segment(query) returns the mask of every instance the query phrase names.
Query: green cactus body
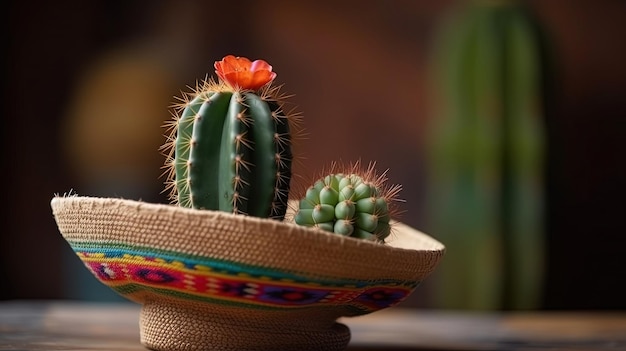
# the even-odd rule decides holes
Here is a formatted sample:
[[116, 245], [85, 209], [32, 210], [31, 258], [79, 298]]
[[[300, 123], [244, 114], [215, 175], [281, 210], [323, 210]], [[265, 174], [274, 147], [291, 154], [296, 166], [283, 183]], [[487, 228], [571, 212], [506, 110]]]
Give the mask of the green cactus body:
[[315, 227], [341, 235], [382, 242], [388, 237], [391, 231], [390, 223], [393, 198], [400, 187], [390, 189], [382, 188], [377, 181], [367, 181], [368, 176], [363, 177], [353, 174], [335, 173], [318, 180], [308, 188], [303, 198], [299, 202], [299, 208], [293, 220], [299, 225]]
[[543, 205], [542, 184], [544, 141], [541, 101], [544, 64], [540, 46], [542, 34], [533, 17], [522, 2], [508, 1], [471, 1], [468, 8], [460, 12], [447, 23], [435, 57], [439, 98], [439, 115], [428, 134], [432, 138], [430, 146], [430, 176], [428, 200], [432, 225], [429, 231], [440, 233], [450, 252], [455, 252], [439, 269], [437, 301], [442, 307], [480, 309], [516, 308], [525, 309], [536, 308], [541, 287], [543, 251], [542, 209]]
[[184, 105], [174, 127], [175, 136], [171, 136], [171, 178], [172, 197], [180, 206], [198, 209], [217, 210], [259, 217], [267, 217], [282, 220], [285, 214], [290, 186], [292, 153], [291, 145], [290, 122], [288, 116], [284, 114], [279, 99], [270, 97], [273, 90], [268, 88], [260, 92], [232, 89], [225, 85], [207, 81], [201, 89], [197, 90]]

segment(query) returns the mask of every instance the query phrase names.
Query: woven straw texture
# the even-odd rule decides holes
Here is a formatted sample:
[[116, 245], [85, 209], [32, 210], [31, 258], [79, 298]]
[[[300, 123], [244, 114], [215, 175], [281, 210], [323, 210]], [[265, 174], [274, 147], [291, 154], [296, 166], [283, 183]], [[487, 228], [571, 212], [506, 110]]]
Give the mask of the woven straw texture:
[[243, 309], [216, 307], [190, 303], [182, 304], [178, 301], [161, 300], [154, 303], [149, 302], [143, 305], [140, 318], [141, 330], [141, 341], [146, 347], [156, 350], [199, 350], [240, 351], [244, 350], [319, 351], [340, 351], [346, 348], [350, 339], [350, 331], [346, 326], [335, 322], [337, 316], [333, 313], [325, 313], [321, 311], [301, 317], [292, 312], [258, 311]]
[[[401, 223], [395, 223], [390, 242], [384, 245], [341, 236], [289, 223], [212, 211], [202, 211], [122, 199], [71, 196], [53, 198], [51, 204], [59, 230], [92, 272], [103, 282], [130, 299], [142, 304], [140, 328], [142, 343], [153, 350], [343, 350], [348, 344], [350, 333], [346, 327], [336, 323], [337, 318], [367, 313], [390, 306], [400, 301], [434, 270], [444, 252], [443, 245], [430, 237]], [[145, 268], [131, 271], [137, 265], [160, 268], [157, 285], [153, 276], [144, 287], [135, 279], [132, 284], [113, 277], [136, 275], [143, 279], [148, 277]], [[240, 284], [245, 277], [247, 286], [237, 295], [224, 295], [224, 286], [232, 287], [236, 279]], [[215, 272], [212, 262], [228, 262], [231, 271]], [[183, 261], [170, 261], [157, 255], [163, 252], [174, 253]], [[175, 280], [176, 274], [180, 274], [186, 285], [176, 286], [164, 284]], [[282, 300], [266, 298], [278, 288], [283, 292]], [[320, 287], [330, 289], [324, 298], [311, 299], [321, 292]], [[387, 301], [370, 299], [381, 294], [387, 294]], [[200, 295], [198, 287], [212, 287]], [[244, 270], [252, 266], [259, 276]], [[187, 257], [203, 259], [201, 261], [184, 261]], [[200, 272], [198, 262], [208, 265]], [[290, 301], [284, 300], [288, 289]]]

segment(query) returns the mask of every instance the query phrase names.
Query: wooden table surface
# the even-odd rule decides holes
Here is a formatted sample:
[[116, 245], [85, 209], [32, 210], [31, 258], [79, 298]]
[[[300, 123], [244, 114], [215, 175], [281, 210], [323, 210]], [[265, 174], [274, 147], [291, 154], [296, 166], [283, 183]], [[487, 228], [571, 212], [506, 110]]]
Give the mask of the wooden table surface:
[[[452, 351], [469, 350], [573, 350], [626, 350], [626, 312], [572, 312], [476, 313], [407, 309], [397, 307], [380, 311], [364, 316], [340, 320], [351, 329], [352, 337], [348, 350], [448, 350]], [[94, 350], [145, 351], [139, 340], [139, 306], [131, 303], [93, 303], [61, 301], [18, 301], [0, 301], [0, 350], [26, 351], [47, 350]]]

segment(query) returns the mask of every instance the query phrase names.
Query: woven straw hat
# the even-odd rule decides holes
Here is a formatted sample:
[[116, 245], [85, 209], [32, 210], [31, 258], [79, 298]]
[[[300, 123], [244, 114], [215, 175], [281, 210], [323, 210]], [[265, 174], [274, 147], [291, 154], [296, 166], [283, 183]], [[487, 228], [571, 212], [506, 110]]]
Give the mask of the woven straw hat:
[[174, 206], [121, 199], [70, 196], [52, 198], [51, 205], [60, 232], [86, 266], [101, 282], [127, 298], [142, 305], [140, 320], [141, 342], [152, 350], [345, 350], [350, 338], [350, 330], [337, 322], [337, 318], [362, 315], [395, 305], [406, 298], [434, 269], [444, 253], [444, 246], [432, 238], [399, 222], [394, 223], [394, 232], [386, 245], [341, 236], [289, 223], [213, 211], [202, 211]]

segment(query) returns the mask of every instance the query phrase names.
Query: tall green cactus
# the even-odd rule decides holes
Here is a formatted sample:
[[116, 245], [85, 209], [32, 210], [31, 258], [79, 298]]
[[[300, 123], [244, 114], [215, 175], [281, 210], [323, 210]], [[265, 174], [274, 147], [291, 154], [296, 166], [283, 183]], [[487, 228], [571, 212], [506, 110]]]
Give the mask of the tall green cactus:
[[452, 255], [442, 264], [434, 280], [440, 283], [435, 294], [439, 307], [477, 309], [526, 309], [538, 307], [541, 290], [543, 262], [543, 201], [542, 184], [544, 140], [541, 82], [544, 67], [540, 50], [541, 36], [523, 4], [512, 1], [479, 1], [469, 1], [469, 6], [450, 22], [450, 26], [438, 42], [441, 46], [436, 58], [440, 113], [435, 119], [431, 133], [431, 175], [429, 184], [430, 196], [427, 203], [430, 208], [432, 222], [428, 230], [439, 234]]
[[360, 168], [360, 163], [358, 162], [341, 171], [336, 164], [328, 171], [323, 173], [328, 174], [318, 180], [306, 190], [299, 202], [299, 206], [294, 218], [295, 223], [305, 226], [315, 227], [341, 235], [382, 242], [390, 235], [391, 229], [390, 221], [397, 212], [396, 202], [398, 193], [402, 188], [398, 185], [387, 187], [385, 183], [387, 179], [385, 174], [375, 175], [374, 163], [363, 172]]
[[167, 142], [163, 147], [168, 157], [165, 167], [169, 170], [167, 184], [170, 191], [170, 198], [181, 206], [199, 209], [216, 210], [259, 217], [267, 217], [282, 220], [285, 214], [290, 187], [292, 155], [292, 130], [296, 125], [298, 115], [284, 111], [285, 96], [280, 94], [280, 87], [272, 87], [271, 83], [275, 76], [271, 66], [262, 60], [250, 61], [245, 58], [230, 55], [214, 64], [220, 81], [206, 80], [190, 93], [184, 95], [181, 103], [175, 106], [172, 122], [168, 124], [171, 131]]

